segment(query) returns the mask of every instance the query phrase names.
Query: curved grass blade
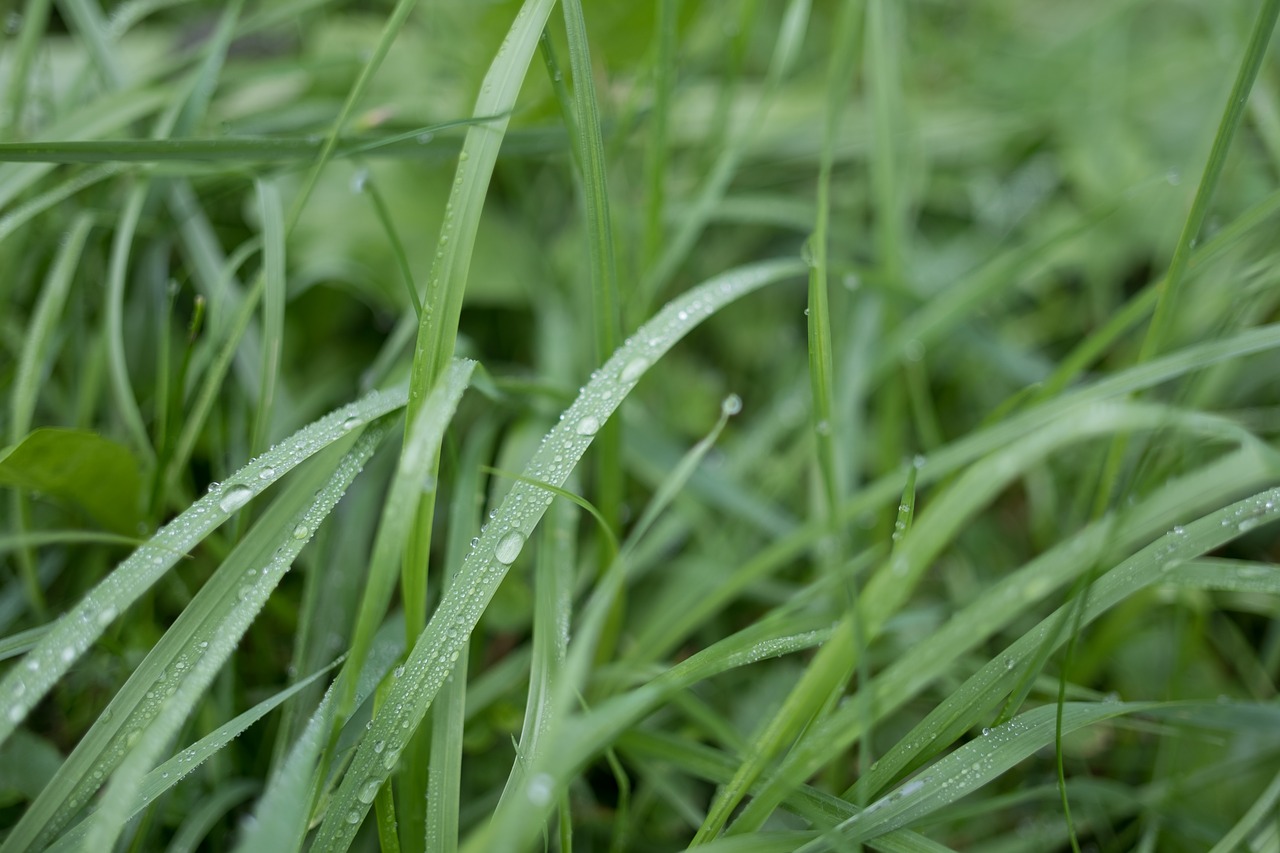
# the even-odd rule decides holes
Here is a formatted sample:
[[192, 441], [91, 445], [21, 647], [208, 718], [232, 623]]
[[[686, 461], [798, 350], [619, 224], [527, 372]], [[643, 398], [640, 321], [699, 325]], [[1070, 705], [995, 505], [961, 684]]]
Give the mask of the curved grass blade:
[[[927, 771], [906, 783], [841, 824], [837, 829], [838, 838], [828, 835], [804, 846], [796, 853], [812, 853], [841, 847], [840, 842], [862, 841], [916, 822], [984, 785], [1055, 740], [1056, 707], [1051, 705], [1034, 709], [990, 730], [929, 767]], [[1066, 733], [1122, 715], [1138, 713], [1159, 707], [1161, 703], [1073, 703], [1065, 707], [1062, 731]]]
[[[349, 845], [378, 789], [397, 763], [402, 749], [425, 715], [494, 592], [553, 498], [550, 493], [519, 480], [514, 485], [479, 538], [478, 546], [468, 554], [454, 584], [446, 594], [406, 662], [403, 676], [394, 683], [382, 712], [374, 720], [334, 798], [316, 843], [316, 851], [343, 850]], [[524, 474], [561, 487], [597, 432], [650, 366], [688, 331], [728, 302], [770, 283], [801, 273], [804, 267], [796, 260], [762, 262], [714, 278], [667, 305], [604, 365], [540, 445]]]
[[[201, 672], [216, 673], [243, 633], [234, 630], [233, 620], [258, 612], [252, 606], [260, 588], [264, 599], [327, 513], [326, 502], [340, 497], [341, 475], [350, 473], [354, 451], [339, 457], [340, 445], [301, 471], [205, 585], [125, 683], [64, 764], [52, 782], [29, 809], [6, 841], [4, 850], [21, 849], [32, 843], [42, 843], [59, 830], [122, 761], [128, 763], [133, 751], [148, 745], [153, 749], [164, 747], [150, 742], [158, 718], [172, 709], [175, 691], [190, 691], [189, 682]], [[371, 440], [362, 436], [357, 446], [363, 453]], [[385, 425], [379, 425], [369, 433], [385, 434]]]
[[244, 585], [226, 591], [214, 606], [226, 603], [204, 650], [176, 691], [166, 700], [114, 774], [88, 827], [87, 849], [111, 850], [128, 819], [129, 809], [147, 772], [181, 727], [262, 607], [299, 552], [336, 504], [389, 431], [389, 424], [383, 418], [366, 429], [337, 465], [332, 477], [280, 533], [275, 551], [260, 571], [249, 570], [247, 577], [234, 579]]
[[[224, 724], [151, 771], [143, 780], [129, 816], [131, 819], [262, 718], [333, 669], [339, 662], [335, 662], [268, 698]], [[87, 819], [73, 827], [56, 840], [48, 849], [48, 853], [61, 853], [82, 847], [89, 825]]]
[[[270, 782], [255, 811], [255, 820], [236, 847], [238, 853], [268, 850], [278, 853], [294, 853], [302, 848], [315, 792], [317, 767], [330, 730], [335, 709], [336, 684], [324, 697], [279, 770]], [[368, 652], [356, 689], [356, 705], [365, 701], [403, 653], [403, 627], [397, 618], [383, 625]]]
[[[1055, 648], [1068, 640], [1057, 628], [1067, 608], [1075, 608], [1075, 600], [1065, 603], [972, 676], [878, 761], [876, 767], [858, 781], [857, 788], [875, 791], [903, 771], [919, 765], [921, 759], [951, 743], [969, 729], [983, 724], [984, 715], [1017, 685], [1022, 666], [1048, 642]], [[1184, 564], [1260, 525], [1280, 518], [1280, 489], [1272, 489], [1210, 513], [1186, 525], [1176, 525], [1168, 533], [1099, 577], [1091, 590], [1081, 624], [1086, 626], [1120, 601], [1151, 584], [1161, 581], [1176, 582], [1188, 568]], [[1221, 572], [1223, 584], [1229, 581], [1229, 575]]]
[[[460, 360], [454, 362], [442, 377], [409, 429], [381, 515], [369, 565], [368, 576], [351, 640], [346, 671], [349, 675], [360, 671], [379, 625], [383, 622], [398, 576], [398, 563], [413, 520], [423, 482], [432, 466], [449, 422], [476, 366], [474, 361]], [[337, 722], [341, 724], [351, 712], [356, 682], [349, 676], [338, 700]]]
[[58, 621], [26, 658], [0, 681], [0, 742], [4, 741], [75, 660], [102, 634], [103, 630], [186, 553], [234, 513], [298, 464], [371, 420], [402, 407], [408, 398], [403, 388], [390, 391], [376, 391], [306, 426], [245, 466], [158, 531]]

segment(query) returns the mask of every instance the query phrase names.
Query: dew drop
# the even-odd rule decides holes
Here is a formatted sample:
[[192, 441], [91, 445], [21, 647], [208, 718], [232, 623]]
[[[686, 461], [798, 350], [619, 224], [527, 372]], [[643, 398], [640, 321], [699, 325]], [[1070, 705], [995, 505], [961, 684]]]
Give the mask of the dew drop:
[[360, 823], [361, 819], [361, 813], [357, 810], [353, 809], [348, 812], [346, 819], [347, 823], [353, 825]]
[[594, 416], [589, 415], [582, 418], [576, 425], [575, 430], [578, 434], [588, 436], [593, 435], [600, 429], [600, 421]]
[[622, 369], [619, 376], [620, 381], [624, 383], [632, 383], [638, 381], [647, 369], [649, 365], [648, 360], [641, 357], [630, 360]]
[[416, 138], [417, 143], [421, 145], [429, 144], [434, 138], [434, 133], [430, 132], [425, 132], [418, 135]]
[[723, 401], [721, 407], [722, 413], [726, 416], [732, 416], [741, 412], [742, 406], [742, 401], [739, 395], [735, 394], [729, 394]]
[[275, 475], [275, 469], [269, 466], [262, 468], [259, 474], [260, 479], [264, 480], [271, 480]]
[[554, 780], [548, 774], [540, 773], [531, 778], [528, 785], [527, 794], [530, 803], [536, 806], [545, 806], [550, 802], [554, 786]]
[[366, 804], [371, 804], [376, 797], [381, 785], [380, 781], [376, 779], [370, 779], [364, 783], [358, 793], [358, 797], [360, 801]]
[[18, 724], [23, 718], [23, 709], [18, 706], [12, 706], [8, 712], [8, 718], [11, 723]]
[[98, 624], [104, 626], [108, 625], [115, 619], [118, 614], [117, 609], [112, 606], [108, 606], [98, 613], [97, 620]]
[[377, 740], [373, 745], [373, 750], [375, 754], [382, 754], [385, 748], [385, 741], [381, 740]]
[[60, 653], [60, 657], [63, 662], [69, 663], [75, 659], [75, 651], [72, 647], [68, 646], [62, 649]]
[[393, 769], [398, 762], [399, 755], [399, 751], [393, 749], [385, 754], [382, 762], [385, 769], [389, 771]]
[[345, 419], [341, 424], [341, 428], [346, 431], [349, 431], [359, 426], [363, 423], [362, 419], [356, 416], [352, 416]]
[[395, 668], [393, 672], [393, 678], [399, 678], [403, 676], [405, 669], [404, 665], [400, 665]]
[[304, 540], [309, 536], [310, 530], [308, 526], [304, 524], [299, 524], [293, 530], [292, 535], [295, 540]]
[[360, 169], [355, 172], [352, 177], [350, 183], [350, 189], [353, 194], [359, 194], [364, 192], [368, 177], [368, 169]]
[[224, 512], [231, 513], [245, 505], [253, 496], [253, 490], [246, 486], [238, 484], [228, 488], [218, 501], [219, 506]]
[[505, 535], [499, 542], [495, 550], [495, 556], [500, 563], [507, 565], [513, 563], [520, 553], [525, 542], [525, 536], [516, 530]]

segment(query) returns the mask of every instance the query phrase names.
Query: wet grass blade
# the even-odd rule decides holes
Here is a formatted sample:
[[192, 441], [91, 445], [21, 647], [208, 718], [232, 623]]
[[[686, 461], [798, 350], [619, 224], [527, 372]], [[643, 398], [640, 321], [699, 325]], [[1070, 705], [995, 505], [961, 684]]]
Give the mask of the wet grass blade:
[[0, 683], [0, 742], [6, 739], [59, 678], [101, 634], [103, 630], [186, 553], [235, 512], [306, 459], [374, 419], [403, 406], [407, 400], [404, 390], [373, 393], [310, 424], [245, 466], [158, 531], [57, 622], [36, 647]]
[[[374, 720], [335, 796], [318, 836], [316, 850], [346, 850], [373, 799], [439, 691], [485, 607], [551, 501], [551, 493], [519, 480], [507, 495], [464, 562], [456, 583], [446, 594], [410, 654], [402, 677], [395, 682], [382, 712]], [[771, 261], [739, 269], [706, 282], [665, 307], [606, 363], [542, 443], [524, 474], [561, 487], [597, 432], [650, 366], [690, 329], [729, 302], [767, 284], [801, 273], [803, 266], [795, 261]]]

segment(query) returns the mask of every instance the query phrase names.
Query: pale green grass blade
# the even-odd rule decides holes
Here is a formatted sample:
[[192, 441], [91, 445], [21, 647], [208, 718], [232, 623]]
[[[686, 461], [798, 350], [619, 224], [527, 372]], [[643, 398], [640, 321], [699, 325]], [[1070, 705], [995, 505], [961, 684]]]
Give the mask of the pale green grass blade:
[[[443, 687], [432, 709], [431, 742], [424, 848], [427, 853], [452, 853], [457, 850], [459, 817], [462, 803], [461, 779], [468, 690], [467, 678], [470, 643], [464, 645], [452, 675]], [[493, 426], [486, 424], [468, 434], [458, 466], [451, 502], [445, 566], [455, 570], [462, 565], [470, 541], [480, 530], [479, 516], [484, 506], [482, 462], [491, 455], [494, 438]], [[445, 589], [457, 578], [449, 576], [445, 582]], [[531, 682], [536, 676], [536, 665], [531, 676]]]
[[149, 182], [144, 180], [129, 191], [114, 232], [107, 286], [107, 298], [103, 332], [107, 347], [107, 368], [116, 411], [132, 441], [134, 451], [149, 460], [154, 457], [154, 451], [133, 390], [125, 355], [124, 320], [125, 285], [129, 270], [129, 259], [137, 227], [149, 189]]
[[407, 394], [403, 390], [374, 392], [310, 424], [239, 470], [232, 478], [221, 484], [161, 529], [59, 620], [35, 649], [0, 682], [0, 741], [4, 741], [67, 669], [101, 634], [103, 630], [186, 553], [235, 512], [301, 462], [370, 421], [405, 405]]
[[[167, 714], [177, 726], [186, 716], [175, 691], [198, 698], [208, 680], [220, 669], [244, 631], [234, 629], [235, 620], [250, 621], [328, 511], [326, 502], [338, 500], [345, 484], [339, 474], [354, 476], [355, 463], [340, 464], [336, 446], [299, 473], [251, 532], [229, 556], [137, 668], [74, 751], [45, 792], [38, 798], [6, 841], [7, 850], [48, 840], [102, 784], [102, 780], [123, 762], [126, 766], [138, 748], [161, 749], [167, 744], [150, 741], [158, 720]], [[370, 454], [374, 445], [365, 440], [359, 452]], [[122, 810], [130, 800], [118, 797], [117, 808]]]
[[[903, 769], [918, 763], [920, 749], [942, 749], [959, 735], [977, 725], [1019, 680], [1019, 668], [1047, 641], [1059, 646], [1068, 639], [1056, 628], [1066, 608], [1074, 607], [1073, 601], [1046, 618], [971, 677], [898, 743], [858, 785], [874, 792]], [[1081, 625], [1087, 625], [1118, 602], [1146, 586], [1159, 581], [1174, 582], [1189, 568], [1182, 563], [1220, 546], [1255, 526], [1277, 517], [1280, 492], [1271, 490], [1211, 513], [1185, 526], [1175, 526], [1170, 532], [1099, 577], [1092, 588]], [[1231, 573], [1219, 572], [1216, 579], [1223, 584], [1232, 582]], [[1257, 576], [1251, 567], [1247, 574]]]
[[811, 6], [810, 0], [791, 0], [784, 11], [762, 91], [744, 127], [725, 128], [724, 144], [720, 148], [703, 184], [692, 202], [681, 207], [683, 215], [656, 263], [647, 271], [630, 299], [629, 310], [645, 311], [666, 286], [693, 249], [715, 210], [725, 195], [754, 133], [762, 126], [782, 83], [792, 70], [799, 56]]
[[13, 57], [6, 94], [6, 137], [19, 138], [25, 135], [25, 112], [27, 92], [31, 79], [31, 68], [41, 37], [45, 35], [52, 0], [35, 0], [26, 4], [21, 20], [18, 42], [13, 51]]
[[[314, 501], [295, 513], [283, 529], [275, 527], [277, 548], [259, 572], [249, 568], [242, 577], [232, 580], [240, 586], [226, 589], [215, 607], [225, 602], [226, 607], [205, 648], [182, 683], [163, 704], [111, 778], [91, 822], [85, 844], [90, 849], [106, 850], [113, 846], [128, 819], [129, 809], [147, 772], [151, 770], [236, 646], [302, 548], [339, 500], [386, 435], [389, 425], [382, 420], [368, 426], [340, 461], [330, 480], [314, 495]], [[261, 522], [275, 521], [269, 514]]]
[[[910, 824], [977, 789], [1054, 741], [1056, 706], [1043, 706], [990, 730], [929, 767], [927, 771], [842, 823], [837, 829], [841, 841], [861, 841]], [[1158, 703], [1070, 703], [1066, 709], [1062, 731], [1068, 732], [1121, 715], [1138, 713], [1157, 707]], [[807, 853], [840, 848], [836, 837], [825, 837], [799, 849]]]
[[63, 312], [79, 260], [92, 225], [92, 218], [85, 213], [76, 217], [68, 231], [46, 280], [24, 341], [22, 354], [19, 360], [10, 400], [9, 444], [17, 444], [31, 427], [41, 382], [50, 369], [53, 352], [55, 330]]
[[[867, 685], [877, 719], [890, 716], [926, 686], [942, 676], [958, 658], [998, 632], [1024, 612], [1087, 571], [1108, 550], [1126, 550], [1173, 526], [1188, 515], [1187, 496], [1195, 496], [1201, 506], [1213, 506], [1237, 494], [1240, 488], [1264, 482], [1269, 475], [1255, 453], [1242, 450], [1191, 475], [1170, 482], [1165, 489], [1132, 509], [1121, 538], [1112, 519], [1105, 519], [1069, 537], [988, 590]], [[852, 703], [838, 709], [807, 733], [764, 787], [749, 802], [733, 826], [735, 833], [758, 829], [795, 786], [811, 776], [868, 731], [865, 715]], [[873, 795], [877, 790], [865, 787], [858, 792], [863, 796]]]
[[1260, 8], [1221, 119], [1190, 210], [1176, 244], [1168, 272], [1161, 288], [1152, 319], [1138, 359], [1146, 360], [1161, 350], [1168, 335], [1173, 310], [1196, 243], [1208, 213], [1213, 195], [1217, 189], [1235, 133], [1243, 117], [1249, 94], [1263, 61], [1280, 13], [1280, 0], [1264, 0]]
[[201, 802], [195, 811], [188, 814], [166, 849], [166, 853], [195, 853], [206, 836], [219, 822], [227, 818], [227, 813], [254, 794], [260, 786], [253, 780], [234, 780], [216, 790], [211, 797]]
[[286, 297], [285, 242], [286, 238], [280, 192], [274, 184], [259, 180], [255, 185], [262, 227], [263, 296], [261, 380], [250, 440], [251, 453], [256, 454], [266, 445], [271, 424], [283, 342]]
[[[622, 323], [621, 304], [614, 253], [614, 239], [607, 181], [604, 143], [585, 18], [580, 0], [561, 0], [565, 24], [573, 82], [575, 142], [579, 151], [576, 159], [581, 171], [581, 189], [585, 212], [591, 289], [592, 325], [595, 335], [595, 360], [602, 363], [614, 351], [621, 336]], [[624, 485], [621, 454], [622, 434], [618, 420], [604, 426], [597, 439], [598, 459], [595, 502], [609, 529], [617, 531], [620, 525]], [[599, 557], [602, 570], [609, 558], [608, 542], [600, 542]], [[612, 648], [604, 648], [601, 655], [612, 657]]]
[[[317, 850], [339, 850], [347, 848], [373, 799], [455, 663], [463, 645], [498, 586], [551, 501], [550, 493], [518, 481], [507, 495], [464, 562], [455, 587], [447, 592], [406, 662], [404, 675], [394, 683], [383, 713], [376, 717], [332, 802], [317, 841]], [[542, 443], [526, 470], [526, 475], [560, 487], [597, 432], [649, 367], [690, 329], [729, 302], [767, 284], [797, 274], [802, 268], [797, 262], [773, 261], [736, 270], [711, 280], [666, 306], [606, 363]]]
[[351, 711], [356, 681], [350, 676], [363, 668], [364, 658], [385, 615], [398, 575], [398, 566], [417, 506], [417, 498], [422, 492], [447, 427], [476, 366], [474, 361], [460, 360], [453, 363], [444, 373], [409, 429], [381, 515], [370, 559], [368, 576], [352, 635], [346, 668], [345, 690], [339, 696], [337, 722], [342, 725]]
[[[95, 99], [44, 130], [42, 135], [55, 140], [73, 140], [90, 138], [125, 127], [151, 114], [168, 102], [171, 94], [164, 87], [119, 91]], [[13, 201], [42, 177], [53, 170], [53, 164], [41, 163], [17, 164], [4, 163], [0, 159], [0, 208], [8, 208]], [[103, 177], [116, 171], [104, 168]]]
[[[326, 694], [278, 771], [271, 779], [256, 808], [254, 821], [235, 849], [240, 853], [253, 853], [260, 850], [294, 853], [302, 848], [317, 787], [317, 774], [323, 774], [328, 769], [318, 767], [322, 750], [328, 738], [335, 709], [336, 686]], [[388, 673], [403, 652], [403, 628], [398, 618], [385, 623], [370, 648], [356, 688], [356, 704], [363, 703]]]
[[285, 228], [286, 232], [292, 232], [319, 179], [321, 173], [333, 155], [340, 135], [345, 127], [352, 112], [385, 59], [396, 37], [416, 4], [416, 0], [398, 0], [386, 22], [372, 51], [347, 95], [324, 140], [320, 152], [290, 210]]
[[[412, 422], [453, 352], [474, 245], [487, 190], [515, 102], [554, 0], [529, 0], [523, 3], [485, 77], [473, 111], [475, 115], [502, 116], [486, 127], [469, 129], [464, 141], [429, 276], [413, 355], [409, 394], [408, 420]], [[402, 569], [403, 585], [409, 598], [406, 627], [412, 641], [425, 625], [426, 580], [435, 494], [431, 491], [423, 494], [418, 511], [418, 523], [409, 542]]]
[[[234, 718], [180, 752], [148, 773], [143, 781], [133, 805], [130, 818], [135, 816], [257, 722], [310, 685], [316, 682], [334, 667], [336, 663], [314, 673], [291, 687], [277, 693]], [[72, 827], [49, 846], [49, 852], [76, 850], [82, 846], [90, 824], [85, 820]]]
[[0, 242], [4, 241], [20, 228], [45, 212], [85, 189], [117, 175], [120, 169], [112, 164], [89, 169], [63, 181], [41, 194], [15, 207], [0, 217]]
[[644, 162], [646, 190], [643, 241], [643, 268], [651, 267], [659, 255], [664, 231], [663, 222], [668, 174], [669, 154], [668, 126], [675, 72], [678, 62], [676, 50], [677, 20], [680, 0], [658, 0], [653, 65], [653, 103], [649, 116], [649, 133]]

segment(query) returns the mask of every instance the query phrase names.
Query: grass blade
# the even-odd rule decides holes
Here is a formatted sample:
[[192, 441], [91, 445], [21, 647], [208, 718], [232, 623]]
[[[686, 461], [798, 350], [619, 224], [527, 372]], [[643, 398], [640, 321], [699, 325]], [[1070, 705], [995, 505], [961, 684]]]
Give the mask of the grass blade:
[[[363, 819], [366, 810], [451, 671], [462, 647], [494, 592], [550, 503], [551, 493], [517, 480], [465, 560], [455, 586], [447, 592], [407, 660], [403, 676], [395, 682], [382, 714], [375, 718], [333, 800], [317, 840], [317, 851], [346, 849]], [[524, 474], [557, 486], [562, 485], [598, 430], [653, 363], [690, 329], [725, 304], [760, 287], [802, 271], [799, 262], [772, 261], [736, 270], [711, 280], [666, 306], [606, 363], [543, 442]]]
[[39, 643], [0, 683], [0, 742], [4, 741], [50, 688], [115, 618], [211, 531], [298, 464], [368, 422], [405, 405], [406, 393], [401, 391], [374, 392], [310, 424], [248, 464], [161, 529], [59, 620]]

